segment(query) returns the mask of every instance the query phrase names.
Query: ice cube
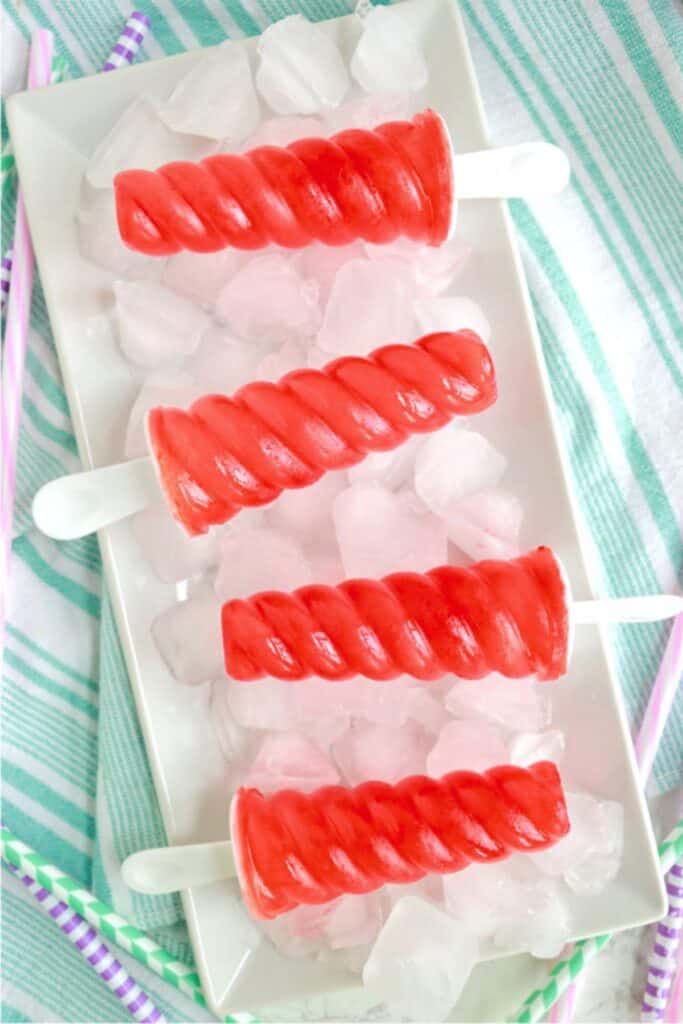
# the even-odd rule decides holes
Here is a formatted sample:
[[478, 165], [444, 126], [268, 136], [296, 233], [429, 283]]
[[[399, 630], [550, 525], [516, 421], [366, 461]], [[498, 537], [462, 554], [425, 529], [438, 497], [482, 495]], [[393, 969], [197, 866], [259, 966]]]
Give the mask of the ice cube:
[[381, 892], [391, 907], [408, 895], [422, 899], [435, 904], [443, 903], [443, 875], [428, 875], [416, 882], [405, 884], [387, 884], [383, 886]]
[[566, 797], [570, 828], [568, 835], [550, 849], [531, 855], [533, 862], [546, 874], [557, 877], [563, 876], [569, 887], [578, 892], [599, 893], [618, 871], [621, 863], [623, 848], [623, 806], [617, 802], [598, 799], [588, 794], [567, 793]]
[[247, 597], [264, 590], [280, 590], [289, 591], [313, 582], [312, 573], [300, 547], [293, 541], [277, 531], [264, 527], [229, 530], [222, 535], [220, 541], [220, 566], [214, 584], [216, 594], [221, 601]]
[[592, 836], [592, 849], [584, 856], [579, 858], [564, 872], [564, 880], [571, 889], [578, 893], [598, 894], [615, 877], [620, 868], [623, 854], [624, 813], [622, 804], [612, 801], [599, 801], [595, 813], [591, 816], [594, 820]]
[[398, 727], [407, 721], [414, 681], [405, 677], [386, 682], [380, 682], [359, 677], [355, 677], [344, 681], [331, 682], [316, 678], [299, 681], [293, 688], [293, 704], [297, 719], [302, 723], [321, 720], [326, 717], [339, 719], [358, 718], [387, 726]]
[[254, 759], [248, 770], [243, 782], [244, 786], [252, 786], [267, 794], [282, 789], [292, 789], [307, 793], [327, 785], [336, 785], [339, 781], [339, 773], [330, 758], [312, 741], [299, 733], [283, 731], [269, 734], [263, 739]]
[[324, 942], [321, 931], [321, 922], [325, 912], [322, 906], [311, 906], [303, 905], [274, 919], [258, 923], [276, 948], [290, 958], [312, 957], [324, 949]]
[[[408, 721], [402, 726], [395, 728], [374, 724], [355, 723], [347, 733], [334, 743], [332, 751], [346, 782], [351, 785], [356, 785], [364, 781], [373, 780], [394, 783], [407, 776], [424, 773], [426, 756], [431, 744], [431, 738], [415, 721]], [[377, 687], [390, 684], [376, 683]]]
[[355, 98], [330, 111], [325, 114], [325, 124], [328, 135], [336, 134], [344, 130], [358, 128], [371, 129], [385, 122], [411, 119], [419, 108], [414, 96], [403, 92], [376, 94]]
[[[266, 930], [270, 937], [281, 950], [291, 956], [309, 955], [318, 952], [320, 957], [325, 953], [325, 961], [339, 967], [338, 959], [328, 950], [358, 950], [364, 952], [362, 963], [367, 955], [367, 949], [363, 950], [376, 936], [382, 923], [382, 904], [378, 894], [348, 895], [321, 905], [302, 905], [266, 925]], [[361, 962], [357, 972], [363, 967]]]
[[134, 458], [149, 454], [145, 431], [145, 420], [148, 412], [153, 408], [164, 405], [186, 408], [201, 394], [201, 389], [191, 375], [181, 370], [168, 369], [153, 372], [146, 377], [131, 409], [126, 430], [124, 452], [126, 458]]
[[463, 329], [473, 330], [487, 345], [491, 336], [491, 327], [480, 307], [470, 298], [463, 296], [434, 296], [420, 298], [415, 304], [415, 314], [421, 330], [424, 334], [441, 331], [457, 331]]
[[306, 354], [303, 345], [295, 341], [289, 340], [282, 347], [267, 354], [260, 361], [256, 369], [256, 379], [261, 380], [275, 382], [279, 381], [285, 374], [305, 366], [306, 362]]
[[[519, 898], [520, 876], [516, 863], [520, 858], [512, 858], [504, 861], [485, 864], [472, 863], [463, 870], [443, 876], [443, 890], [446, 909], [468, 931], [482, 939], [492, 937], [507, 912], [515, 908], [515, 897]], [[525, 883], [531, 874], [524, 872]]]
[[477, 958], [476, 940], [457, 922], [430, 903], [413, 896], [406, 896], [395, 905], [377, 938], [363, 970], [363, 981], [373, 998], [390, 1006], [394, 1019], [405, 1016], [415, 1021], [438, 1021], [444, 1019], [459, 997]]
[[161, 105], [159, 113], [166, 125], [173, 130], [218, 140], [225, 139], [233, 143], [239, 142], [257, 127], [259, 116], [259, 105], [253, 85], [248, 55], [243, 48], [235, 43], [228, 41], [212, 49], [205, 50], [193, 67], [176, 85], [167, 101]]
[[[362, 258], [364, 254], [363, 246], [359, 241], [343, 246], [329, 246], [317, 243], [307, 246], [301, 250], [298, 256], [298, 262], [299, 270], [305, 278], [314, 280], [318, 283], [320, 301], [326, 305], [334, 280], [341, 267], [353, 259]], [[329, 361], [329, 354], [324, 357]]]
[[334, 359], [329, 353], [324, 351], [314, 344], [308, 346], [306, 363], [309, 368], [316, 369], [322, 369]]
[[[295, 538], [307, 547], [322, 547], [332, 534], [332, 513], [334, 500], [347, 486], [346, 474], [342, 471], [325, 473], [317, 482], [306, 488], [293, 489], [283, 492], [267, 511], [267, 518], [272, 528]], [[314, 574], [315, 582], [325, 582], [318, 574]]]
[[463, 770], [482, 772], [497, 765], [507, 763], [508, 759], [507, 749], [501, 730], [492, 723], [479, 720], [452, 720], [445, 725], [436, 743], [429, 753], [427, 760], [427, 770], [429, 775], [438, 778], [452, 771]]
[[138, 542], [142, 555], [152, 566], [157, 576], [164, 582], [178, 582], [200, 574], [218, 561], [218, 536], [215, 528], [198, 537], [190, 538], [185, 531], [176, 521], [165, 504], [154, 504], [136, 514], [132, 520], [132, 531]]
[[348, 577], [366, 576], [371, 578], [380, 577], [394, 571], [424, 571], [445, 562], [447, 554], [445, 526], [441, 521], [422, 508], [410, 492], [394, 493], [377, 486], [356, 484], [339, 494], [334, 503], [333, 516], [342, 559]]
[[462, 270], [471, 254], [471, 248], [457, 236], [438, 247], [425, 246], [407, 239], [399, 239], [389, 245], [377, 245], [370, 243], [364, 243], [365, 250], [369, 258], [382, 258], [388, 256], [406, 261], [410, 266], [415, 276], [419, 295], [425, 298], [439, 295], [446, 290], [455, 276]]
[[193, 685], [210, 681], [224, 674], [222, 641], [219, 602], [213, 597], [196, 597], [176, 604], [159, 615], [152, 624], [152, 633], [160, 653], [173, 676], [180, 682]]
[[211, 327], [202, 337], [200, 345], [185, 365], [199, 383], [205, 393], [216, 393], [231, 394], [252, 380], [256, 379], [256, 369], [265, 352], [263, 348], [252, 343], [237, 339], [228, 329], [219, 327]]
[[470, 716], [474, 713], [500, 723], [509, 729], [517, 731], [541, 731], [550, 724], [552, 712], [552, 700], [548, 685], [529, 679], [507, 679], [495, 672], [480, 680], [459, 680], [448, 693], [445, 701], [447, 709], [455, 714]]
[[568, 909], [560, 887], [551, 880], [540, 877], [527, 856], [514, 856], [501, 862], [485, 864], [472, 864], [462, 871], [444, 876], [443, 883], [446, 908], [464, 927], [481, 938], [494, 938], [495, 944], [506, 951], [526, 951], [535, 956], [551, 957], [556, 955], [569, 937], [570, 925]]
[[449, 718], [441, 701], [435, 698], [425, 686], [418, 686], [412, 689], [408, 701], [408, 715], [428, 732], [433, 735], [439, 734]]
[[113, 285], [116, 315], [120, 346], [127, 358], [138, 365], [148, 368], [170, 364], [177, 364], [196, 349], [202, 335], [209, 327], [210, 320], [206, 313], [187, 299], [156, 283], [118, 280]]
[[227, 705], [234, 719], [243, 727], [249, 729], [274, 730], [290, 730], [296, 727], [296, 718], [293, 707], [293, 695], [296, 688], [288, 681], [267, 678], [247, 683], [230, 680], [225, 681]]
[[299, 340], [314, 335], [320, 324], [320, 313], [317, 284], [302, 277], [297, 270], [292, 259], [274, 252], [255, 257], [242, 267], [221, 291], [216, 303], [216, 311], [239, 336], [256, 341], [270, 341], [282, 344], [288, 339]]
[[382, 913], [381, 900], [376, 893], [365, 895], [345, 895], [331, 904], [323, 926], [323, 933], [331, 949], [342, 949], [368, 945], [373, 942], [382, 924]]
[[318, 549], [308, 550], [308, 559], [315, 582], [326, 585], [333, 586], [341, 582], [345, 577], [343, 565], [338, 555]]
[[219, 252], [209, 253], [198, 253], [187, 251], [182, 251], [170, 257], [166, 262], [162, 278], [164, 285], [175, 292], [185, 296], [204, 306], [213, 306], [223, 287], [244, 263], [244, 255], [237, 250], [226, 248]]
[[507, 460], [483, 435], [462, 428], [456, 421], [429, 436], [417, 453], [415, 468], [415, 488], [418, 495], [430, 510], [438, 515], [447, 515], [451, 506], [464, 497], [496, 486], [506, 469]]
[[364, 18], [362, 34], [352, 56], [350, 66], [351, 74], [367, 93], [379, 92], [420, 91], [428, 82], [428, 66], [415, 34], [407, 24], [395, 17], [394, 12], [382, 7], [375, 7]]
[[211, 154], [216, 148], [215, 142], [192, 135], [174, 133], [164, 124], [154, 103], [141, 95], [130, 104], [96, 148], [87, 165], [85, 175], [87, 183], [94, 188], [108, 188], [119, 171], [131, 168], [153, 170], [168, 162], [185, 160], [197, 161]]
[[571, 931], [571, 924], [567, 902], [560, 886], [549, 878], [523, 886], [522, 898], [512, 911], [508, 908], [495, 935], [495, 945], [504, 950], [525, 951], [538, 958], [549, 959], [558, 955], [569, 938]]
[[318, 334], [317, 343], [322, 350], [339, 355], [365, 355], [374, 349], [387, 344], [413, 341], [415, 337], [415, 325], [413, 309], [415, 294], [415, 280], [410, 268], [404, 261], [388, 258], [373, 260], [363, 258], [351, 260], [343, 265], [336, 275], [325, 311], [322, 326]]
[[549, 730], [545, 732], [522, 732], [514, 734], [509, 740], [509, 759], [511, 763], [524, 767], [547, 760], [557, 763], [561, 760], [565, 746], [564, 734], [559, 730]]
[[254, 134], [247, 139], [242, 148], [245, 151], [264, 146], [271, 146], [284, 147], [299, 139], [323, 137], [327, 134], [323, 122], [316, 117], [289, 116], [291, 117], [277, 117], [263, 121]]
[[235, 719], [230, 709], [228, 698], [228, 688], [224, 679], [220, 679], [212, 682], [210, 709], [211, 722], [226, 761], [232, 766], [244, 757], [249, 747], [252, 734]]
[[349, 77], [343, 60], [332, 35], [299, 14], [295, 14], [272, 24], [261, 35], [258, 45], [260, 61], [256, 76], [257, 88], [272, 109], [281, 114], [312, 114], [324, 109], [337, 106], [341, 102], [349, 87]]
[[297, 727], [301, 733], [309, 738], [319, 749], [329, 752], [332, 744], [346, 732], [351, 724], [349, 718], [341, 715], [330, 715], [324, 712], [319, 717], [298, 722]]
[[96, 189], [85, 183], [81, 193], [81, 199], [77, 213], [78, 245], [81, 256], [88, 261], [124, 277], [154, 277], [161, 274], [164, 268], [164, 261], [156, 257], [145, 256], [130, 249], [122, 242], [117, 223], [113, 187]]
[[348, 475], [352, 484], [360, 484], [375, 483], [392, 490], [396, 489], [405, 483], [412, 474], [418, 450], [424, 442], [424, 437], [415, 435], [391, 451], [372, 453], [348, 471]]
[[467, 496], [448, 505], [445, 516], [449, 537], [460, 550], [476, 561], [489, 558], [506, 559], [520, 555], [519, 540], [523, 516], [523, 505], [514, 495], [501, 489], [489, 489]]

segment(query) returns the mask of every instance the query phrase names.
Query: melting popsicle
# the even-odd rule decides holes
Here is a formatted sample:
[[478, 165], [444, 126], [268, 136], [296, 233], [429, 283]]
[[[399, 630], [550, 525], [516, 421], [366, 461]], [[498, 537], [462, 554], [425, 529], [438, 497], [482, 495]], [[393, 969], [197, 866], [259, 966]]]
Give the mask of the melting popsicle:
[[236, 873], [247, 908], [255, 918], [273, 918], [300, 905], [325, 903], [342, 895], [368, 893], [388, 883], [409, 884], [431, 873], [442, 874], [457, 872], [471, 864], [497, 862], [516, 852], [536, 852], [550, 847], [568, 833], [570, 827], [561, 779], [554, 764], [546, 761], [523, 768], [507, 764], [483, 772], [455, 771], [437, 779], [413, 775], [393, 785], [371, 780], [353, 788], [326, 786], [307, 794], [285, 789], [268, 796], [253, 788], [241, 788], [231, 802], [231, 842], [142, 851], [129, 857], [123, 867], [124, 880], [131, 888], [148, 893], [161, 893], [209, 883]]
[[346, 468], [360, 462], [369, 452], [392, 450], [413, 434], [435, 431], [456, 416], [481, 412], [495, 401], [497, 392], [493, 364], [487, 348], [473, 331], [431, 334], [410, 345], [387, 345], [364, 357], [346, 357], [332, 361], [320, 370], [304, 369], [288, 373], [278, 383], [252, 382], [231, 396], [211, 395], [196, 401], [188, 411], [163, 407], [151, 410], [147, 424], [148, 437], [163, 489], [177, 519], [191, 535], [203, 533], [212, 525], [226, 522], [243, 507], [269, 504], [286, 488], [301, 488], [318, 480], [326, 471]]
[[450, 672], [463, 679], [479, 679], [495, 671], [511, 679], [535, 676], [540, 680], [555, 680], [566, 672], [570, 639], [570, 604], [564, 573], [556, 556], [548, 547], [542, 547], [512, 560], [486, 560], [465, 568], [444, 565], [422, 573], [397, 572], [378, 580], [363, 579], [347, 580], [336, 586], [309, 585], [289, 593], [271, 591], [225, 602], [222, 611], [222, 631], [226, 674], [245, 682], [267, 676], [293, 680], [314, 676], [335, 680], [358, 675], [385, 681], [403, 675], [431, 681]]

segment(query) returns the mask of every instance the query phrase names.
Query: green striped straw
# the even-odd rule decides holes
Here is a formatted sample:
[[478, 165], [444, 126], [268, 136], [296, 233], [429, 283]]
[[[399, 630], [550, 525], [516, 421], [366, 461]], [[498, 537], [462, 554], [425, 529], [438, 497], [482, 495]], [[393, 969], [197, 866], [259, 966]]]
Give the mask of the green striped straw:
[[[577, 942], [569, 955], [558, 961], [549, 972], [546, 984], [543, 988], [533, 990], [521, 1005], [515, 1014], [508, 1018], [509, 1024], [534, 1024], [542, 1018], [566, 990], [585, 969], [588, 964], [604, 947], [613, 936], [610, 932]], [[661, 872], [664, 876], [683, 855], [683, 817], [669, 835], [660, 845], [658, 849]]]
[[[0, 857], [17, 868], [78, 913], [103, 935], [203, 1008], [207, 1008], [199, 977], [195, 969], [175, 959], [145, 932], [133, 925], [71, 877], [50, 863], [27, 844], [17, 838], [6, 826], [0, 828]], [[239, 1022], [255, 1021], [250, 1015], [239, 1014]], [[235, 1022], [237, 1018], [226, 1016], [225, 1022]]]

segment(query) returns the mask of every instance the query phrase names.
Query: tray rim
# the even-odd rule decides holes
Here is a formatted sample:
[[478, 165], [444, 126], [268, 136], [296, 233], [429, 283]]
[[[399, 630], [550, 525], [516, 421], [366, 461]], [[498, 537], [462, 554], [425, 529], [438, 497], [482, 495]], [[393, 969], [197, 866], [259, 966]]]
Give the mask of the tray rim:
[[[519, 249], [507, 205], [504, 201], [488, 200], [499, 204], [504, 230], [506, 247], [511, 258], [542, 389], [544, 409], [551, 428], [554, 448], [561, 470], [563, 485], [578, 543], [578, 552], [589, 586], [585, 597], [596, 596], [596, 579], [588, 553], [593, 540], [582, 516], [578, 499], [572, 488], [568, 453], [563, 444], [549, 377]], [[126, 622], [113, 547], [109, 530], [98, 532], [106, 581], [108, 585], [119, 635], [131, 681], [136, 708], [156, 792], [166, 829], [172, 813], [160, 759], [156, 756], [152, 723], [142, 707], [135, 648]], [[482, 136], [490, 146], [485, 111], [459, 5], [448, 0], [404, 0], [388, 8], [394, 12], [419, 5], [440, 8], [443, 15], [451, 19], [460, 44], [467, 75], [470, 80], [476, 117]], [[85, 421], [78, 398], [78, 388], [72, 374], [65, 373], [59, 331], [52, 328], [79, 452], [84, 468], [94, 467]], [[608, 683], [615, 699], [618, 728], [626, 738], [625, 747], [632, 774], [637, 778], [637, 769], [624, 705], [616, 675], [613, 652], [604, 626], [599, 626], [600, 645], [606, 661]], [[24, 116], [24, 107], [31, 106], [37, 94], [57, 89], [67, 98], [70, 91], [83, 89], [86, 80], [79, 78], [39, 89], [15, 94], [7, 99], [7, 116], [10, 135], [14, 142], [18, 123]], [[201, 54], [216, 47], [205, 47], [120, 69], [116, 75], [126, 75], [131, 82], [137, 77], [144, 81], [152, 65], [177, 66], [199, 59]], [[194, 953], [203, 983], [207, 980], [207, 968], [199, 939], [200, 925], [189, 892], [183, 891], [181, 897]], [[638, 803], [652, 862], [657, 863], [656, 844], [643, 790], [638, 788]], [[656, 909], [622, 928], [639, 927], [661, 917], [667, 909], [664, 884], [658, 872], [660, 901]], [[52, 307], [58, 303], [42, 272], [40, 246], [36, 246], [36, 261], [41, 274], [51, 325], [53, 321]], [[30, 158], [21, 140], [16, 140], [15, 157], [19, 176]], [[354, 13], [318, 22], [332, 28], [355, 17]], [[221, 1014], [228, 1012], [228, 1002], [217, 1003], [209, 998], [208, 1003], [215, 1012]], [[237, 45], [254, 48], [258, 35], [232, 41]], [[29, 198], [25, 208], [33, 234], [32, 219], [37, 216]], [[599, 934], [603, 929], [596, 928], [580, 937]], [[358, 983], [354, 978], [349, 987]]]

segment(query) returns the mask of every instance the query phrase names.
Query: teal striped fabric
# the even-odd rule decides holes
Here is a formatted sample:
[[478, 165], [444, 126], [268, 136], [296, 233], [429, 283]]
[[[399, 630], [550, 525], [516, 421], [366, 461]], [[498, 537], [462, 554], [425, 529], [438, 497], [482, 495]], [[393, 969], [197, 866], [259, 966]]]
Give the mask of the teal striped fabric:
[[[681, 117], [683, 20], [675, 0], [570, 0], [552, 5], [530, 0], [462, 0], [461, 4], [495, 144], [541, 137], [560, 144], [572, 156], [573, 184], [563, 199], [511, 204], [577, 496], [605, 593], [619, 595], [679, 588], [683, 583], [683, 448], [683, 337], [681, 283], [683, 279], [683, 121]], [[78, 457], [39, 282], [35, 290], [23, 409], [9, 622], [3, 684], [3, 817], [12, 830], [155, 935], [176, 957], [191, 958], [178, 900], [135, 897], [121, 886], [117, 867], [129, 851], [165, 840], [122, 655], [102, 578], [98, 548], [94, 539], [65, 544], [48, 541], [31, 528], [30, 500], [42, 482], [78, 468]], [[119, 1005], [29, 901], [14, 879], [3, 874], [3, 1020], [123, 1020]], [[298, 9], [313, 19], [345, 14], [352, 6], [340, 0], [242, 0], [138, 0], [154, 26], [139, 59], [152, 59], [260, 31], [269, 22]], [[130, 8], [127, 0], [4, 1], [6, 34], [20, 50], [36, 26], [49, 27], [72, 77], [94, 72], [101, 65]], [[634, 728], [638, 725], [666, 636], [663, 627], [647, 626], [613, 631], [619, 677]], [[681, 695], [656, 764], [656, 786], [664, 790], [682, 782], [683, 699]], [[134, 971], [172, 1020], [209, 1018], [134, 964]], [[8, 179], [2, 202], [3, 248], [11, 240], [16, 183]]]

